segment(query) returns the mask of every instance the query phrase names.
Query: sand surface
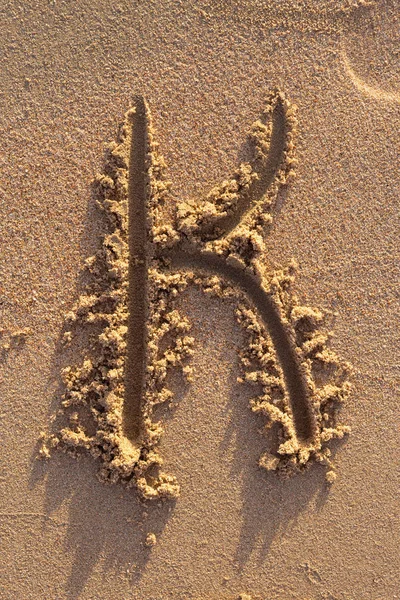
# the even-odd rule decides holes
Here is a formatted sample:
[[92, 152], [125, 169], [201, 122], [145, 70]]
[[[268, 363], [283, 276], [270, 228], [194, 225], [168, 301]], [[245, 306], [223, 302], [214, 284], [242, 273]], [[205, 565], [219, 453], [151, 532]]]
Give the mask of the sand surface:
[[[1, 8], [0, 207], [0, 433], [2, 447], [0, 477], [0, 599], [164, 599], [231, 600], [248, 593], [254, 600], [390, 600], [398, 597], [398, 514], [399, 272], [398, 133], [400, 121], [399, 7], [396, 2], [295, 1], [273, 2], [101, 2], [9, 2]], [[192, 324], [193, 347], [191, 383], [176, 373], [169, 383], [175, 394], [173, 410], [161, 412], [165, 430], [160, 443], [165, 469], [178, 479], [181, 493], [176, 500], [142, 502], [136, 490], [102, 483], [96, 477], [98, 466], [90, 455], [76, 460], [58, 451], [46, 462], [36, 460], [41, 432], [48, 427], [61, 399], [60, 371], [65, 365], [79, 361], [88, 344], [83, 334], [71, 351], [60, 343], [66, 316], [86, 286], [84, 261], [100, 248], [107, 227], [93, 195], [92, 180], [103, 169], [105, 144], [116, 139], [117, 129], [138, 93], [146, 97], [174, 191], [169, 206], [204, 195], [238, 168], [248, 128], [263, 111], [269, 91], [278, 87], [297, 108], [296, 177], [287, 185], [265, 240], [264, 263], [270, 270], [287, 266], [293, 258], [300, 265], [293, 285], [301, 303], [334, 312], [332, 350], [353, 365], [352, 391], [340, 419], [352, 428], [351, 436], [334, 447], [337, 479], [328, 487], [323, 466], [313, 465], [306, 473], [283, 480], [257, 466], [266, 444], [259, 432], [262, 422], [248, 408], [255, 390], [237, 381], [246, 336], [235, 318], [235, 300], [213, 297], [190, 285], [178, 300], [179, 310]]]

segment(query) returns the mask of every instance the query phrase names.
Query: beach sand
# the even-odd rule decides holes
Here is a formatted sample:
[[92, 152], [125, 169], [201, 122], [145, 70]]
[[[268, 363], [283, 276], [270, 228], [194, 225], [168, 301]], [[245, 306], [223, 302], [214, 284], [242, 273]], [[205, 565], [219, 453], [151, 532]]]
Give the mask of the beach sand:
[[[0, 599], [164, 599], [231, 600], [247, 595], [254, 600], [387, 600], [398, 597], [398, 414], [399, 280], [398, 135], [400, 112], [398, 35], [400, 14], [397, 2], [292, 1], [276, 2], [116, 2], [9, 2], [1, 12], [0, 169], [0, 431], [2, 445], [0, 479]], [[241, 382], [240, 354], [249, 340], [235, 315], [238, 300], [203, 293], [201, 286], [189, 285], [177, 300], [178, 311], [192, 325], [188, 334], [193, 340], [189, 382], [175, 369], [167, 381], [175, 396], [170, 410], [159, 409], [164, 431], [159, 444], [165, 472], [177, 478], [180, 496], [143, 500], [140, 490], [98, 481], [99, 461], [85, 453], [77, 460], [56, 450], [47, 461], [37, 460], [42, 431], [52, 431], [63, 392], [60, 370], [83, 360], [91, 341], [84, 327], [70, 348], [62, 343], [66, 317], [87, 287], [85, 260], [101, 248], [107, 227], [91, 181], [105, 169], [105, 145], [116, 140], [119, 126], [139, 95], [145, 97], [172, 186], [165, 208], [166, 222], [178, 204], [201, 197], [236, 171], [245, 151], [244, 143], [251, 124], [261, 117], [271, 90], [280, 89], [296, 111], [296, 174], [280, 191], [259, 261], [267, 274], [297, 263], [292, 289], [300, 304], [326, 311], [334, 334], [329, 347], [353, 367], [351, 393], [341, 409], [340, 422], [351, 427], [351, 435], [331, 444], [336, 479], [331, 486], [326, 480], [327, 468], [319, 464], [285, 479], [258, 466], [267, 444], [260, 432], [265, 420], [248, 408], [255, 388]]]

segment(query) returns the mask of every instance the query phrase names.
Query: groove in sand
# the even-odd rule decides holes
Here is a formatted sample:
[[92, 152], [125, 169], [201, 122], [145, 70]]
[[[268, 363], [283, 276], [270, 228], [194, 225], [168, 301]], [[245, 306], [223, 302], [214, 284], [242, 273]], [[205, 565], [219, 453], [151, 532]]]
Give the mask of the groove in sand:
[[140, 435], [141, 411], [141, 404], [144, 391], [146, 358], [147, 316], [147, 281], [148, 277], [147, 236], [148, 228], [147, 213], [148, 176], [146, 163], [148, 139], [148, 125], [147, 108], [143, 99], [139, 96], [136, 100], [136, 108], [132, 123], [132, 138], [129, 165], [128, 196], [128, 231], [129, 265], [128, 319], [127, 350], [125, 372], [125, 394], [123, 408], [123, 415], [124, 433], [132, 443], [137, 443]]
[[315, 419], [308, 398], [307, 385], [305, 376], [302, 372], [294, 350], [294, 342], [290, 338], [283, 324], [277, 309], [271, 297], [251, 275], [238, 267], [227, 264], [223, 258], [213, 253], [193, 250], [189, 252], [176, 249], [167, 254], [173, 269], [193, 269], [210, 272], [228, 280], [243, 291], [256, 307], [273, 341], [282, 370], [287, 388], [297, 438], [300, 443], [305, 444], [312, 443], [316, 430]]
[[261, 201], [273, 182], [281, 164], [284, 156], [286, 136], [286, 123], [283, 105], [279, 100], [272, 113], [272, 128], [270, 146], [267, 159], [260, 172], [256, 169], [260, 177], [255, 180], [245, 192], [232, 213], [223, 216], [212, 224], [199, 229], [198, 234], [206, 234], [207, 239], [217, 239], [230, 233], [242, 220], [246, 213], [250, 211], [257, 202]]

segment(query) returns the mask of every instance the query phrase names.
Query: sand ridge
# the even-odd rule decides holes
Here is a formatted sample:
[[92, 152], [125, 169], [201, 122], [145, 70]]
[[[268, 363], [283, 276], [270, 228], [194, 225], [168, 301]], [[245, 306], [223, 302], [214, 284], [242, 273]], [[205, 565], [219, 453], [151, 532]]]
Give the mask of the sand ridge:
[[[264, 112], [251, 128], [249, 135], [250, 160], [242, 163], [231, 177], [211, 190], [204, 200], [178, 203], [174, 222], [167, 224], [159, 218], [162, 207], [169, 199], [170, 182], [166, 179], [164, 159], [158, 154], [148, 106], [141, 97], [127, 114], [117, 142], [110, 147], [105, 173], [97, 178], [102, 207], [110, 220], [110, 231], [97, 255], [88, 259], [87, 267], [95, 278], [67, 318], [73, 327], [100, 323], [101, 328], [91, 352], [78, 367], [67, 367], [63, 372], [65, 391], [55, 432], [44, 434], [41, 455], [48, 457], [52, 448], [59, 447], [76, 455], [85, 450], [101, 461], [100, 478], [106, 481], [135, 485], [144, 498], [177, 497], [180, 486], [173, 476], [162, 471], [162, 458], [156, 449], [164, 428], [153, 419], [154, 407], [173, 398], [166, 381], [169, 368], [178, 366], [190, 380], [191, 368], [188, 362], [195, 340], [189, 335], [191, 323], [174, 307], [174, 301], [189, 284], [195, 284], [207, 292], [236, 299], [236, 317], [248, 335], [249, 345], [241, 351], [244, 380], [254, 385], [258, 393], [250, 402], [252, 412], [264, 415], [268, 450], [260, 457], [260, 467], [286, 475], [303, 470], [315, 461], [328, 465], [327, 480], [331, 483], [335, 477], [327, 444], [332, 438], [342, 438], [350, 429], [337, 421], [337, 408], [349, 394], [348, 367], [327, 345], [331, 334], [320, 329], [325, 317], [319, 310], [300, 305], [292, 290], [295, 265], [279, 271], [270, 271], [264, 267], [264, 229], [271, 222], [273, 208], [280, 190], [294, 173], [297, 123], [296, 109], [281, 91], [275, 90], [268, 96]], [[62, 426], [57, 425], [67, 414], [70, 423]], [[72, 329], [65, 333], [67, 343], [72, 339]]]

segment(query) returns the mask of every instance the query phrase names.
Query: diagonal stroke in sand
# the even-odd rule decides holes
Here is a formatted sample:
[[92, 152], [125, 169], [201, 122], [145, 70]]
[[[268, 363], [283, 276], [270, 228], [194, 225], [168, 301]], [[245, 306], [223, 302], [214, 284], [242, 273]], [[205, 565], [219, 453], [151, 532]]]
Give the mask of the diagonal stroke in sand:
[[315, 461], [328, 464], [327, 480], [334, 479], [328, 443], [334, 437], [342, 438], [349, 428], [337, 423], [337, 408], [348, 396], [347, 367], [327, 345], [330, 335], [321, 329], [324, 317], [321, 311], [300, 305], [292, 291], [294, 266], [273, 272], [266, 270], [264, 238], [280, 189], [286, 185], [295, 167], [296, 109], [280, 90], [269, 94], [263, 114], [251, 127], [248, 140], [251, 156], [249, 162], [242, 162], [231, 176], [211, 190], [204, 198], [178, 202], [174, 222], [165, 221], [163, 207], [173, 202], [163, 160], [157, 149], [148, 107], [142, 97], [136, 100], [135, 107], [128, 112], [117, 143], [110, 146], [104, 173], [97, 178], [100, 203], [109, 221], [110, 229], [99, 252], [86, 262], [95, 280], [68, 315], [69, 330], [64, 337], [68, 344], [79, 326], [97, 324], [102, 328], [96, 343], [80, 365], [67, 367], [63, 372], [65, 391], [62, 400], [63, 425], [57, 420], [53, 432], [44, 434], [41, 454], [47, 457], [54, 446], [77, 455], [85, 450], [100, 461], [100, 479], [136, 487], [145, 498], [178, 496], [179, 486], [175, 478], [162, 471], [162, 460], [157, 448], [163, 430], [162, 424], [154, 420], [155, 406], [171, 401], [172, 393], [167, 384], [168, 368], [179, 366], [187, 376], [192, 372], [189, 361], [194, 341], [190, 335], [190, 322], [177, 310], [176, 299], [188, 285], [197, 285], [209, 293], [235, 299], [237, 320], [246, 332], [248, 343], [241, 351], [244, 379], [258, 388], [250, 409], [264, 418], [266, 434], [275, 425], [278, 429], [278, 447], [270, 448], [260, 457], [260, 466], [286, 475], [301, 471]]

